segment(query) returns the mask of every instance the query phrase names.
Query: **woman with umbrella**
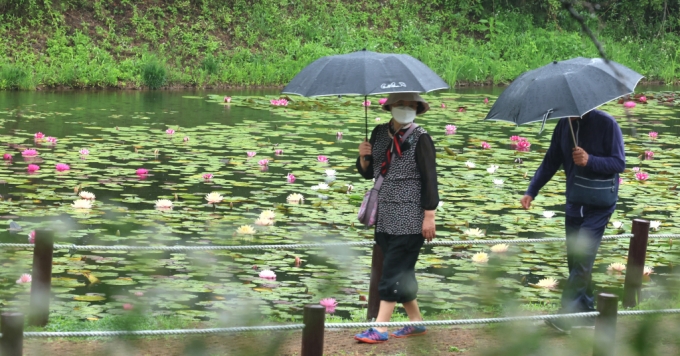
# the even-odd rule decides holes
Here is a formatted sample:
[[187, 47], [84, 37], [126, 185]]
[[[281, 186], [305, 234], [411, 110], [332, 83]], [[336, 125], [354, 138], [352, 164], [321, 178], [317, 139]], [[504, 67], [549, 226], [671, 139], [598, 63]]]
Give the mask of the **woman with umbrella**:
[[[375, 231], [375, 241], [380, 247], [384, 256], [383, 272], [379, 285], [380, 306], [376, 322], [388, 322], [397, 303], [402, 303], [411, 321], [422, 320], [416, 297], [418, 287], [415, 277], [415, 265], [424, 240], [431, 241], [435, 236], [435, 211], [439, 202], [434, 143], [424, 129], [414, 124], [415, 116], [424, 114], [430, 107], [417, 93], [391, 93], [382, 108], [392, 113], [391, 122], [375, 127], [368, 142], [362, 142], [359, 147], [359, 157], [356, 164], [358, 172], [366, 179], [373, 179], [383, 175], [383, 183], [378, 194], [378, 208]], [[380, 343], [388, 340], [387, 328], [372, 328], [354, 336], [357, 341], [368, 343]], [[421, 326], [407, 326], [393, 333], [393, 337], [400, 338], [424, 334], [427, 330]]]

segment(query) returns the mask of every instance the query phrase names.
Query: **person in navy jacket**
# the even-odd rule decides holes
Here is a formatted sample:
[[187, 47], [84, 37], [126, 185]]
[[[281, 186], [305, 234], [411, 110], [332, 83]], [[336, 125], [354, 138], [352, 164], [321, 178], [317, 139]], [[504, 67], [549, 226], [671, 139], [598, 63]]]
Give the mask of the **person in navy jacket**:
[[[554, 130], [550, 146], [540, 166], [533, 177], [529, 186], [521, 200], [522, 208], [528, 209], [541, 188], [552, 178], [559, 168], [563, 166], [566, 176], [566, 197], [572, 188], [576, 171], [576, 166], [583, 167], [592, 174], [607, 175], [615, 175], [616, 189], [618, 195], [619, 174], [625, 170], [625, 157], [624, 144], [621, 129], [613, 117], [607, 113], [599, 110], [593, 110], [579, 118], [561, 118]], [[567, 201], [565, 215], [566, 243], [569, 277], [563, 289], [561, 304], [561, 313], [587, 312], [595, 310], [591, 278], [592, 268], [607, 224], [617, 204], [606, 208], [573, 204]], [[549, 326], [567, 333], [571, 327], [571, 322], [565, 319], [546, 321]], [[577, 144], [575, 148], [568, 120], [571, 120]], [[588, 320], [589, 325], [595, 320]]]

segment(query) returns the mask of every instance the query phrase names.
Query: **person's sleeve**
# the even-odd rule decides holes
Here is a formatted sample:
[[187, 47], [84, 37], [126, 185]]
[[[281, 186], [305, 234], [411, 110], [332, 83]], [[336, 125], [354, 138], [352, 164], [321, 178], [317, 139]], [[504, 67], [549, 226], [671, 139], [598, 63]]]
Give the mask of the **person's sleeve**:
[[421, 205], [424, 210], [434, 210], [438, 207], [439, 201], [437, 176], [436, 167], [436, 153], [433, 141], [429, 134], [422, 134], [419, 138], [416, 148], [416, 164], [421, 177]]
[[563, 154], [561, 151], [560, 139], [562, 126], [560, 121], [556, 126], [552, 137], [550, 146], [541, 164], [533, 177], [525, 194], [535, 198], [540, 190], [554, 175], [563, 163]]
[[625, 169], [625, 152], [623, 138], [621, 130], [618, 124], [613, 120], [612, 124], [605, 134], [606, 135], [603, 139], [611, 141], [611, 150], [608, 156], [604, 157], [591, 155], [589, 154], [586, 167], [596, 173], [603, 174], [609, 174], [622, 173]]
[[[356, 167], [357, 171], [363, 178], [368, 179], [374, 179], [374, 168], [373, 164], [374, 164], [372, 157], [366, 170], [367, 171], [363, 171], [360, 163], [362, 158], [358, 157], [356, 161]], [[379, 126], [376, 126], [373, 130], [370, 137], [369, 142], [373, 148], [375, 145], [375, 141], [376, 131]]]

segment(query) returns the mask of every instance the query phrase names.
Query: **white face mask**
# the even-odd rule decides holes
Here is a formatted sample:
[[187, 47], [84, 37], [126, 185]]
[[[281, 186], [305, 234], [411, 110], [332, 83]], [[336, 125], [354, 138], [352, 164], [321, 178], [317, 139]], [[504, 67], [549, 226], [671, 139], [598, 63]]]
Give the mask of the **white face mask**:
[[409, 124], [413, 122], [416, 116], [416, 110], [410, 107], [404, 106], [399, 106], [397, 107], [392, 107], [391, 110], [392, 115], [395, 121], [400, 124], [403, 125]]

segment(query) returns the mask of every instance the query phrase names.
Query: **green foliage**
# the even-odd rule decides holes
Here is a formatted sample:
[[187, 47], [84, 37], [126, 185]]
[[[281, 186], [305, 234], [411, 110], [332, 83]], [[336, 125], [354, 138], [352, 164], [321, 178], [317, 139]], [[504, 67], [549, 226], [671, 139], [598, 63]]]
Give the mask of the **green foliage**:
[[141, 65], [142, 82], [151, 89], [157, 89], [161, 87], [166, 83], [167, 77], [167, 72], [164, 65], [160, 61], [153, 56]]
[[30, 89], [30, 79], [28, 73], [24, 69], [19, 67], [19, 66], [8, 64], [1, 67], [0, 70], [0, 89]]
[[[578, 56], [598, 56], [596, 49], [558, 0], [513, 0], [502, 2], [490, 0], [393, 0], [378, 2], [353, 0], [332, 2], [313, 0], [298, 1], [262, 0], [201, 1], [169, 0], [150, 2], [139, 0], [102, 0], [91, 2], [79, 0], [43, 1], [39, 0], [0, 0], [0, 63], [20, 63], [23, 68], [33, 67], [23, 88], [64, 86], [73, 87], [119, 87], [148, 85], [143, 68], [149, 68], [152, 77], [160, 75], [164, 66], [166, 85], [284, 85], [303, 67], [321, 56], [346, 53], [364, 48], [375, 51], [409, 53], [427, 64], [451, 84], [462, 82], [508, 82], [524, 71], [557, 60]], [[676, 34], [680, 21], [680, 3], [662, 0], [605, 2], [596, 0], [589, 3], [592, 7], [576, 6], [603, 43], [609, 57], [640, 72], [652, 80], [676, 81], [680, 75], [680, 37]], [[145, 58], [151, 52], [163, 66], [148, 67]]]

